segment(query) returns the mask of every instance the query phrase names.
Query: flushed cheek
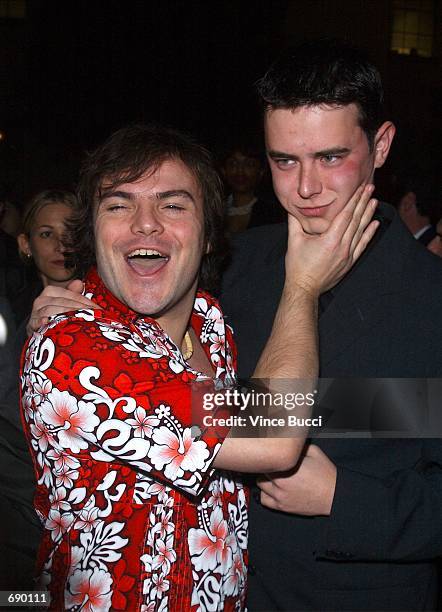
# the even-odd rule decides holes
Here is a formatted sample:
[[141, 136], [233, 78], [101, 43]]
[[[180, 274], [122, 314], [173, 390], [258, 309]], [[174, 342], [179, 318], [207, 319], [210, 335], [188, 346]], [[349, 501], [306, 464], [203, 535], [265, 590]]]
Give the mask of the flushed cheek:
[[369, 178], [367, 174], [359, 163], [348, 160], [347, 162], [333, 172], [324, 183], [328, 191], [333, 192], [338, 195], [340, 202], [344, 205], [350, 198], [363, 181]]
[[323, 181], [325, 184], [343, 187], [342, 185], [353, 181], [357, 181], [360, 171], [360, 165], [357, 161], [347, 157], [338, 164], [324, 169], [323, 174]]

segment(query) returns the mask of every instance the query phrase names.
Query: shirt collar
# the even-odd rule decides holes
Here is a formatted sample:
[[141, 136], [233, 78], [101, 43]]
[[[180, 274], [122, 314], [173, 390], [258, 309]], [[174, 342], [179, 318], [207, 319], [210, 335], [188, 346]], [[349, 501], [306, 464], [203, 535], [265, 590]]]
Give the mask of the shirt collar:
[[416, 240], [418, 240], [427, 230], [431, 228], [431, 224], [428, 224], [426, 225], [415, 233], [413, 235]]

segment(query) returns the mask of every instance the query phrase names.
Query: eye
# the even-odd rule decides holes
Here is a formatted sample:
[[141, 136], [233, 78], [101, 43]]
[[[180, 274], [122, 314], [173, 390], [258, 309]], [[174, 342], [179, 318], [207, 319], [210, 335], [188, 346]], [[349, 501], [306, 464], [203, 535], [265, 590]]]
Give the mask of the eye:
[[288, 158], [276, 158], [278, 159], [273, 159], [274, 164], [281, 170], [287, 170], [291, 168], [296, 164], [296, 160], [295, 160]]
[[328, 155], [323, 155], [321, 159], [325, 164], [330, 165], [335, 163], [342, 159], [342, 156], [334, 154], [330, 154]]
[[53, 233], [49, 230], [45, 230], [41, 232], [40, 232], [39, 236], [44, 239], [49, 238], [52, 234]]
[[167, 203], [163, 207], [162, 206], [163, 210], [174, 212], [183, 211], [185, 210], [185, 207], [182, 205], [178, 203]]
[[127, 208], [126, 205], [125, 205], [121, 203], [111, 203], [106, 206], [106, 210], [110, 212], [115, 212], [126, 209]]

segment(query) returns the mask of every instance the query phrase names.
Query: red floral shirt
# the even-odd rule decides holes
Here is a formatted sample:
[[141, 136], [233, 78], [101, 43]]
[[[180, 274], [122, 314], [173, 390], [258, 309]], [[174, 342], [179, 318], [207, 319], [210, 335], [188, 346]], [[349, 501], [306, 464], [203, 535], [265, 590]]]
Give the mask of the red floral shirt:
[[[173, 342], [153, 319], [141, 318], [111, 295], [93, 269], [86, 278], [86, 294], [97, 302], [101, 310], [83, 310], [57, 316], [31, 338], [25, 351], [22, 374], [22, 415], [37, 474], [35, 506], [45, 528], [38, 559], [39, 588], [47, 588], [51, 594], [51, 609], [88, 611], [121, 610], [240, 610], [244, 605], [247, 553], [247, 494], [237, 477], [210, 468], [221, 442], [203, 434], [193, 437], [191, 408], [191, 383], [198, 378]], [[217, 302], [209, 294], [197, 293], [191, 323], [219, 379], [233, 378], [235, 361], [231, 329], [226, 326]]]

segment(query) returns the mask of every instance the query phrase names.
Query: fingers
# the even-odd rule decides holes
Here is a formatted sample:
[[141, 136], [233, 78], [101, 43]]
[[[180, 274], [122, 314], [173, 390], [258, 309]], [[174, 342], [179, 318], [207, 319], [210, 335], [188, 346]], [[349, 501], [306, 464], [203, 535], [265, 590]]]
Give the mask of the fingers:
[[361, 227], [363, 220], [368, 223], [371, 217], [374, 212], [374, 208], [369, 204], [371, 195], [372, 195], [374, 189], [374, 185], [367, 185], [363, 190], [356, 205], [353, 209], [353, 213], [350, 222], [349, 222], [342, 238], [343, 242], [347, 244], [352, 245], [354, 238], [357, 234], [359, 238], [366, 224], [362, 230]]
[[362, 235], [360, 240], [358, 244], [357, 244], [353, 253], [353, 263], [357, 260], [364, 251], [369, 243], [372, 239], [376, 231], [380, 224], [380, 222], [374, 219], [367, 228]]
[[351, 207], [345, 207], [337, 217], [342, 213], [346, 212], [334, 227], [333, 240], [339, 239], [339, 233], [344, 228], [345, 224], [348, 220], [348, 215], [351, 214], [351, 218], [346, 227], [340, 241], [340, 246], [347, 254], [347, 260], [342, 272], [346, 273], [363, 252], [372, 238], [379, 224], [371, 220], [378, 204], [377, 200], [370, 197], [374, 190], [374, 186], [370, 184], [358, 189], [355, 193]]
[[51, 296], [48, 286], [43, 293], [34, 301], [33, 309], [26, 328], [29, 335], [44, 325], [49, 322], [49, 317], [59, 314], [84, 309], [99, 309], [99, 306], [85, 297], [72, 292], [56, 288], [56, 293], [62, 292], [61, 297]]
[[30, 336], [40, 327], [48, 323], [49, 320], [46, 318], [34, 317], [30, 317], [30, 318], [26, 326], [26, 332], [28, 337]]
[[367, 185], [363, 184], [358, 187], [353, 195], [344, 207], [336, 216], [331, 223], [328, 231], [333, 233], [338, 240], [342, 240], [346, 232], [357, 219], [358, 222], [374, 188], [373, 185]]
[[98, 305], [91, 301], [86, 299], [84, 301], [76, 298], [63, 297], [43, 298], [41, 295], [34, 303], [34, 307], [32, 312], [33, 316], [39, 315], [40, 316], [49, 316], [74, 310], [85, 309], [99, 309]]
[[75, 280], [75, 291], [54, 286], [47, 286], [39, 297], [34, 301], [33, 314], [36, 309], [50, 305], [54, 305], [69, 306], [69, 310], [84, 308], [98, 308], [97, 304], [79, 293], [77, 291], [79, 282], [83, 287], [82, 281]]
[[68, 284], [66, 288], [70, 291], [74, 292], [78, 294], [81, 294], [84, 288], [84, 282], [79, 279], [74, 279]]
[[274, 493], [274, 487], [273, 482], [264, 476], [262, 476], [257, 478], [257, 485], [260, 490], [260, 500], [261, 504], [270, 507], [276, 507], [277, 503]]
[[278, 504], [276, 500], [274, 498], [262, 491], [261, 492], [260, 497], [260, 501], [262, 505], [271, 509], [276, 509], [278, 508]]
[[304, 231], [301, 224], [297, 218], [293, 215], [292, 214], [288, 214], [288, 226], [289, 236], [294, 234], [298, 234], [300, 233], [304, 234]]
[[350, 253], [353, 255], [360, 241], [363, 234], [369, 225], [376, 210], [378, 203], [377, 199], [370, 199], [363, 212], [355, 231], [353, 235], [349, 234], [351, 240], [350, 249]]

